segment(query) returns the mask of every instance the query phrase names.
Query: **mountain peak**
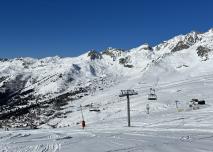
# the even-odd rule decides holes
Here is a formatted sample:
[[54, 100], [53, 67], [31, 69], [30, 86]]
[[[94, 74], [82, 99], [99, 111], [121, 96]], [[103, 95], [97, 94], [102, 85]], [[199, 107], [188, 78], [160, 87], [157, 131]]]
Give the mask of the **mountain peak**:
[[145, 43], [136, 48], [130, 50], [135, 51], [136, 50], [137, 51], [141, 51], [146, 50], [153, 51], [153, 48], [147, 43]]
[[207, 32], [212, 33], [213, 33], [213, 28], [210, 28], [212, 29], [208, 29], [210, 30]]

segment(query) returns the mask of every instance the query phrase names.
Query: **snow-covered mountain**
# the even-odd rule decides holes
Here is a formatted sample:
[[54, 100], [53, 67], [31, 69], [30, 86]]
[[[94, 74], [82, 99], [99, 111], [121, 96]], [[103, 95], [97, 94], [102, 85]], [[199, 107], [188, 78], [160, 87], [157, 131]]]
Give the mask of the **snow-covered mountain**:
[[[192, 98], [203, 98], [208, 100], [213, 99], [213, 96], [204, 93], [205, 89], [210, 91], [212, 84], [204, 83], [201, 87], [199, 84], [200, 93], [193, 92], [193, 87], [188, 90], [182, 88], [180, 84], [186, 85], [194, 82], [198, 83], [210, 78], [213, 74], [213, 29], [211, 29], [205, 33], [192, 32], [188, 34], [177, 36], [156, 46], [152, 47], [147, 44], [128, 50], [109, 48], [100, 52], [92, 50], [78, 57], [69, 58], [51, 57], [40, 59], [27, 58], [1, 59], [0, 64], [0, 100], [1, 110], [0, 117], [3, 126], [20, 127], [32, 126], [39, 127], [56, 127], [73, 126], [79, 123], [80, 119], [80, 104], [85, 111], [87, 121], [91, 123], [106, 120], [108, 121], [125, 116], [126, 111], [121, 109], [126, 104], [124, 99], [118, 97], [121, 89], [135, 89], [139, 94], [134, 100], [132, 106], [135, 110], [132, 115], [138, 115], [141, 111], [138, 109], [145, 109], [147, 102], [147, 96], [150, 87], [155, 88], [159, 97], [159, 101], [153, 104], [154, 110], [159, 111], [168, 110], [168, 107], [173, 106], [175, 100], [182, 100], [186, 103]], [[89, 108], [96, 108], [100, 110], [99, 114], [89, 111]]]

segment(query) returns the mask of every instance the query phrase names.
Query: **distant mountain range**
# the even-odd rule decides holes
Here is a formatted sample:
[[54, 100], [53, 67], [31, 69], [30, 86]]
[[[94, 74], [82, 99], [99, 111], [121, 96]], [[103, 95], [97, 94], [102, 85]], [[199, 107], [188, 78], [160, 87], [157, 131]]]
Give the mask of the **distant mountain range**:
[[[67, 106], [97, 93], [105, 94], [105, 90], [112, 89], [119, 91], [119, 86], [124, 86], [128, 88], [136, 88], [137, 84], [142, 83], [138, 80], [143, 80], [144, 83], [149, 83], [152, 87], [156, 87], [160, 81], [164, 83], [197, 76], [201, 76], [213, 72], [212, 64], [213, 62], [213, 29], [205, 33], [192, 32], [185, 35], [180, 35], [153, 47], [147, 44], [144, 44], [136, 48], [129, 50], [125, 50], [113, 48], [109, 48], [100, 52], [92, 50], [80, 56], [71, 58], [69, 57], [63, 58], [57, 57], [49, 57], [41, 59], [26, 58], [4, 59], [0, 59], [0, 118], [2, 126], [19, 127], [33, 127], [33, 128], [49, 126], [54, 127], [60, 127], [60, 119], [66, 118], [68, 114], [73, 112], [72, 107], [67, 110]], [[74, 125], [74, 121], [69, 124]], [[136, 81], [131, 80], [136, 79]], [[52, 123], [53, 121], [57, 123]]]

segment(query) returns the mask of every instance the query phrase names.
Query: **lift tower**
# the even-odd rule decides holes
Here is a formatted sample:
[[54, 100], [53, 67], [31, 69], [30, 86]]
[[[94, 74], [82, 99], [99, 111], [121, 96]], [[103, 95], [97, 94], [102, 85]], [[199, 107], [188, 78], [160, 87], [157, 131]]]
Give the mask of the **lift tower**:
[[127, 109], [128, 123], [128, 127], [132, 126], [131, 125], [130, 118], [130, 101], [129, 96], [135, 95], [139, 94], [133, 90], [121, 90], [121, 95], [120, 93], [119, 97], [125, 97], [126, 95], [127, 99]]

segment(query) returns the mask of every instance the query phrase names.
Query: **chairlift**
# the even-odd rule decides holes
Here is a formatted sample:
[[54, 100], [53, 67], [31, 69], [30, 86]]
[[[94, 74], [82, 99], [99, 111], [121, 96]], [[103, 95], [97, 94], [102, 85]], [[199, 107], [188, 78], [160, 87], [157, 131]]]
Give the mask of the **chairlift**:
[[99, 107], [92, 106], [94, 105], [92, 103], [89, 108], [89, 111], [92, 112], [100, 112], [100, 111]]
[[148, 94], [148, 100], [157, 100], [157, 95], [155, 93], [155, 89], [151, 88], [150, 89], [150, 94]]
[[116, 57], [115, 56], [112, 57], [114, 62], [115, 60], [116, 62]]

